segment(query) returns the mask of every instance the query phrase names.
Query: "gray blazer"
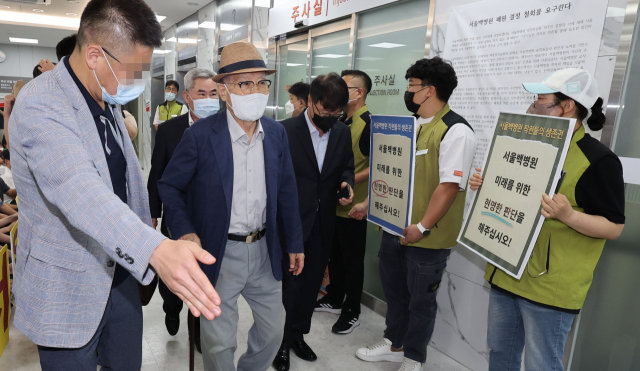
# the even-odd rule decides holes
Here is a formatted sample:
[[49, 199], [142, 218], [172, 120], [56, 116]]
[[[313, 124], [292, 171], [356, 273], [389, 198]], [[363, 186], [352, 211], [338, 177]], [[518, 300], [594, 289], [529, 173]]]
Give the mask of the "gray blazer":
[[[137, 157], [130, 140], [123, 138], [127, 170], [128, 205], [124, 204], [113, 192], [109, 171], [94, 119], [83, 97], [62, 61], [53, 71], [45, 73], [28, 83], [21, 91], [10, 119], [10, 137], [13, 175], [19, 198], [19, 243], [14, 271], [14, 291], [16, 299], [15, 326], [38, 345], [65, 348], [77, 348], [87, 344], [99, 325], [109, 296], [116, 262], [129, 271], [140, 282], [147, 285], [155, 275], [149, 268], [150, 256], [165, 237], [151, 228], [148, 195]], [[127, 133], [119, 108], [113, 111], [121, 133]]]

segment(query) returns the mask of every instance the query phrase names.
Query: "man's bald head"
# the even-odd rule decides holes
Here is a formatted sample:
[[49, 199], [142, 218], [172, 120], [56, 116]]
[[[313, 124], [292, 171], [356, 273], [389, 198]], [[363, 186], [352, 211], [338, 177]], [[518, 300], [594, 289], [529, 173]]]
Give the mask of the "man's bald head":
[[81, 49], [90, 44], [98, 44], [114, 54], [132, 54], [135, 50], [136, 46], [157, 47], [161, 45], [162, 35], [161, 27], [157, 21], [155, 14], [143, 0], [91, 0], [83, 11], [77, 38], [78, 45]]

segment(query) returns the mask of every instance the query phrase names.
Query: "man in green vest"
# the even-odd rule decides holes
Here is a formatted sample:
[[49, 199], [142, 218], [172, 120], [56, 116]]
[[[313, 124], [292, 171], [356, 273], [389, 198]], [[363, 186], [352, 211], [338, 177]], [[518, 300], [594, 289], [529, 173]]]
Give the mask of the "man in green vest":
[[404, 371], [420, 371], [426, 359], [427, 345], [433, 333], [437, 308], [436, 296], [451, 248], [457, 244], [456, 240], [462, 224], [467, 183], [476, 147], [476, 138], [473, 130], [464, 118], [449, 109], [447, 102], [457, 85], [457, 78], [453, 67], [447, 62], [438, 57], [419, 60], [407, 70], [405, 78], [409, 80], [404, 99], [407, 109], [416, 116], [418, 126], [415, 167], [412, 224], [403, 230], [403, 238], [384, 231], [379, 256], [381, 282], [387, 302], [386, 328], [383, 341], [357, 350], [356, 357], [366, 361], [381, 361], [404, 362], [400, 368]]
[[[331, 282], [327, 288], [328, 294], [316, 303], [315, 311], [324, 311], [341, 315], [332, 328], [332, 332], [338, 334], [348, 334], [359, 325], [360, 305], [364, 282], [364, 261], [366, 245], [367, 221], [354, 219], [349, 216], [351, 205], [343, 206], [338, 204], [336, 215], [335, 229], [329, 266], [329, 275]], [[371, 118], [365, 100], [372, 87], [372, 81], [366, 73], [358, 70], [344, 70], [341, 74], [349, 89], [349, 103], [339, 120], [350, 126], [355, 169], [354, 195], [353, 202], [359, 203], [365, 200], [368, 194], [370, 131]]]
[[173, 118], [175, 118], [188, 112], [188, 106], [177, 101], [176, 98], [179, 91], [179, 83], [174, 80], [168, 80], [165, 85], [165, 101], [157, 107], [153, 123], [156, 130], [158, 130], [158, 126], [162, 123]]

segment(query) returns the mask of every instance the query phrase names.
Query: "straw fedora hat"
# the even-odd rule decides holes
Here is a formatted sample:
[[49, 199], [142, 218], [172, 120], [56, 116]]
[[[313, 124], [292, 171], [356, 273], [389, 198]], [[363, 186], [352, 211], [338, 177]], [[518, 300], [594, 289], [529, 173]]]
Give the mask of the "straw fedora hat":
[[221, 55], [219, 73], [214, 77], [214, 81], [218, 83], [225, 77], [229, 75], [235, 74], [255, 72], [264, 72], [267, 74], [273, 74], [277, 70], [269, 70], [256, 47], [252, 44], [247, 42], [235, 42], [224, 47]]

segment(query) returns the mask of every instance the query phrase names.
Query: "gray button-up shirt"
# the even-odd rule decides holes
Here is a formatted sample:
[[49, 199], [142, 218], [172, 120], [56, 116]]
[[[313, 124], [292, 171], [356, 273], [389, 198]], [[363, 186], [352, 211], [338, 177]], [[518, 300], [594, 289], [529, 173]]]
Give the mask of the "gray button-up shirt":
[[234, 174], [233, 185], [233, 193], [229, 233], [245, 235], [260, 229], [266, 224], [266, 212], [267, 198], [263, 147], [264, 131], [259, 120], [250, 144], [248, 136], [244, 130], [236, 121], [227, 109], [227, 118], [232, 144]]

